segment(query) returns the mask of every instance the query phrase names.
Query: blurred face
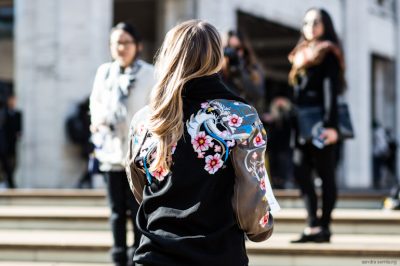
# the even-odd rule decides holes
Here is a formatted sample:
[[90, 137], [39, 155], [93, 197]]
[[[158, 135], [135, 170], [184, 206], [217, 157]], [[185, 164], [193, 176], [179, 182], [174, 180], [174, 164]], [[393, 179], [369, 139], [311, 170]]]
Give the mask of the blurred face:
[[7, 100], [7, 105], [9, 109], [15, 109], [16, 105], [16, 97], [14, 96], [9, 96]]
[[127, 67], [132, 63], [138, 52], [138, 45], [134, 41], [131, 35], [122, 30], [118, 29], [118, 30], [113, 31], [110, 37], [110, 49], [112, 57], [115, 60], [119, 63], [121, 67]]
[[229, 38], [228, 45], [228, 46], [236, 50], [237, 54], [241, 57], [243, 57], [244, 54], [243, 47], [240, 40], [237, 36], [232, 36]]
[[307, 12], [304, 18], [304, 22], [302, 30], [304, 36], [306, 40], [311, 41], [315, 40], [321, 37], [324, 33], [324, 27], [322, 21], [321, 16], [319, 12], [315, 10], [309, 10], [311, 11]]

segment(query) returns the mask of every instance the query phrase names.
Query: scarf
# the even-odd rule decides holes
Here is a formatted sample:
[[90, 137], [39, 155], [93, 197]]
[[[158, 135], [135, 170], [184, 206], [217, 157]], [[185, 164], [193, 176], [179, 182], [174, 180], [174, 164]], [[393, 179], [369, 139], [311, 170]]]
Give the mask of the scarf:
[[[343, 54], [339, 46], [335, 44], [330, 41], [319, 41], [311, 43], [306, 41], [303, 41], [292, 50], [288, 57], [289, 60], [292, 65], [292, 68], [289, 74], [289, 82], [292, 86], [297, 84], [296, 76], [303, 71], [308, 68], [312, 66], [319, 65], [324, 59], [327, 54], [331, 52], [337, 57], [342, 73], [345, 67], [344, 61]], [[315, 45], [309, 45], [313, 43]]]

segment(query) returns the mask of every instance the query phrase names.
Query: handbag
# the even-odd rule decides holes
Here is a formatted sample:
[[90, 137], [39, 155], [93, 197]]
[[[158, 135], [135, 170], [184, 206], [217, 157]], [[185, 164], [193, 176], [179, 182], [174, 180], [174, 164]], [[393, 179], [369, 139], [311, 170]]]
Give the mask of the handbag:
[[[324, 111], [322, 107], [316, 106], [310, 107], [301, 107], [297, 109], [297, 122], [299, 137], [304, 140], [308, 141], [319, 134], [318, 133], [323, 126], [323, 121]], [[338, 131], [340, 139], [349, 139], [354, 138], [354, 132], [351, 120], [349, 109], [347, 103], [338, 103]]]

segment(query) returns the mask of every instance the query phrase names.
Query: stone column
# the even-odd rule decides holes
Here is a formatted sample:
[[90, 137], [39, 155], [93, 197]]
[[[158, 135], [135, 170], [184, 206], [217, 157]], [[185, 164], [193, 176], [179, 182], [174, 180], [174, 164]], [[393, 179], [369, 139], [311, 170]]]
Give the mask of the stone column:
[[68, 141], [65, 132], [65, 122], [67, 117], [77, 103], [89, 95], [96, 70], [99, 64], [109, 59], [108, 44], [108, 36], [112, 21], [112, 0], [37, 0], [33, 1], [15, 0], [15, 76], [16, 92], [19, 99], [19, 106], [23, 112], [23, 136], [19, 154], [19, 165], [17, 173], [17, 185], [21, 187], [44, 188], [71, 187], [76, 183], [83, 171], [85, 166], [80, 158], [78, 149]]
[[371, 174], [372, 170], [371, 157], [371, 86], [370, 82], [371, 78], [371, 57], [368, 47], [368, 10], [368, 1], [344, 1], [345, 20], [344, 47], [346, 58], [346, 76], [348, 89], [346, 95], [349, 104], [356, 136], [354, 140], [350, 140], [345, 142], [344, 180], [345, 186], [349, 188], [369, 188], [371, 184]]
[[157, 42], [161, 45], [164, 39], [166, 33], [172, 28], [179, 23], [184, 21], [196, 18], [196, 0], [164, 0], [162, 1], [158, 1], [158, 14], [159, 22], [157, 31]]
[[228, 31], [236, 28], [237, 19], [236, 14], [237, 0], [222, 0], [218, 1], [208, 0], [197, 0], [197, 9], [196, 7], [197, 14], [197, 18], [206, 20], [211, 23], [219, 30], [221, 34], [223, 34]]

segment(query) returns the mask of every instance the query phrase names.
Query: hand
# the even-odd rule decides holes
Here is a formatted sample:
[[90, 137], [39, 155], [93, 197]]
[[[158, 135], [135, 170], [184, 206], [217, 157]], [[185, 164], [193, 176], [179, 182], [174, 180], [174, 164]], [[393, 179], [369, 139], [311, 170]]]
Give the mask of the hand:
[[269, 123], [273, 122], [274, 118], [273, 117], [270, 113], [266, 113], [266, 112], [261, 115], [261, 120], [264, 122]]
[[277, 97], [274, 99], [272, 104], [278, 107], [286, 107], [288, 103], [288, 100], [286, 98], [282, 97], [278, 96], [280, 97]]
[[90, 127], [90, 132], [92, 133], [96, 133], [98, 130], [99, 129], [95, 126], [91, 124]]
[[100, 124], [96, 125], [91, 124], [90, 127], [90, 131], [91, 133], [95, 133], [100, 131], [104, 131], [109, 129], [109, 127], [104, 124]]
[[324, 143], [325, 145], [329, 145], [337, 143], [338, 139], [338, 133], [336, 129], [332, 128], [326, 128], [320, 136], [320, 137], [324, 139]]

